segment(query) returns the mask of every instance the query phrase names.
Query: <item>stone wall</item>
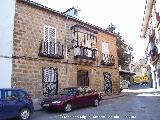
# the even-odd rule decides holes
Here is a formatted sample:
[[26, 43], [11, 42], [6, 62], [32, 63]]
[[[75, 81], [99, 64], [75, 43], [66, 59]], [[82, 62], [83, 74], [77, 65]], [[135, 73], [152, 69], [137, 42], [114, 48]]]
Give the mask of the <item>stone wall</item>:
[[[115, 66], [104, 66], [100, 65], [101, 58], [100, 54], [97, 55], [97, 60], [90, 65], [79, 65], [75, 62], [74, 57], [74, 53], [73, 49], [70, 50], [68, 64], [66, 64], [66, 58], [62, 59], [56, 59], [43, 57], [39, 57], [38, 55], [40, 48], [41, 42], [43, 38], [44, 25], [54, 26], [56, 29], [57, 42], [58, 41], [64, 44], [65, 40], [65, 36], [66, 34], [67, 42], [68, 47], [71, 47], [72, 34], [71, 33], [71, 27], [76, 24], [84, 24], [80, 22], [70, 18], [66, 21], [66, 17], [62, 16], [50, 11], [46, 10], [43, 8], [37, 7], [21, 1], [17, 1], [16, 8], [14, 34], [14, 40], [13, 42], [14, 46], [13, 59], [12, 82], [12, 87], [21, 87], [26, 89], [32, 93], [35, 98], [42, 97], [42, 67], [53, 67], [58, 68], [58, 88], [60, 89], [69, 86], [77, 86], [77, 70], [85, 70], [85, 69], [89, 71], [89, 75], [90, 85], [93, 88], [103, 91], [104, 83], [104, 79], [103, 72], [108, 72], [112, 74], [113, 92], [119, 92], [119, 79], [118, 64], [116, 44], [115, 37], [108, 33], [101, 30], [96, 29], [98, 32], [97, 37], [98, 39], [97, 44], [98, 53], [102, 52], [101, 51], [102, 41], [107, 41], [109, 44], [110, 53], [114, 55], [116, 62]], [[67, 24], [67, 29], [65, 34], [65, 21]], [[90, 27], [92, 26], [87, 26]]]

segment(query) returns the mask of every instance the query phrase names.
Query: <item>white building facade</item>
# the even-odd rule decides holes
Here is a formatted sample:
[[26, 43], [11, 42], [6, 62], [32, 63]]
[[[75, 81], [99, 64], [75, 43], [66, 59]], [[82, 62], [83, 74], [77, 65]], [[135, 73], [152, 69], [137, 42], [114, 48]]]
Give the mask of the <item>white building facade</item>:
[[6, 88], [11, 87], [11, 83], [12, 67], [12, 62], [13, 44], [13, 37], [14, 25], [15, 7], [16, 0], [2, 0], [0, 6], [0, 39], [0, 88]]

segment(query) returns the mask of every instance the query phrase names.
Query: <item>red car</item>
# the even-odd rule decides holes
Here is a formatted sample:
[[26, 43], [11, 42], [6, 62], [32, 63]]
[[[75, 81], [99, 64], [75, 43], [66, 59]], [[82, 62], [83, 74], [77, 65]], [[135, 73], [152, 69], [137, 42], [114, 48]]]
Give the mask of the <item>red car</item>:
[[101, 101], [102, 97], [101, 94], [100, 94], [94, 90], [90, 89], [92, 88], [86, 87], [70, 87], [68, 88], [63, 88], [65, 89], [61, 91], [60, 94], [52, 97], [44, 98], [41, 104], [41, 106], [43, 109], [52, 110], [62, 110], [66, 112], [68, 112], [72, 111], [72, 109], [80, 107], [89, 106], [89, 105], [98, 106], [100, 101]]

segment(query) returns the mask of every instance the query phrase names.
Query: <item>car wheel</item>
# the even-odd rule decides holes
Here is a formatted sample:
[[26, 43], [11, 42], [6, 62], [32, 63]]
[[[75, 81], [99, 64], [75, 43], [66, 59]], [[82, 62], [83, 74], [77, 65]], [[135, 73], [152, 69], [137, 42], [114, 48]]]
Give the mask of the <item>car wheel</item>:
[[64, 108], [64, 111], [67, 112], [73, 111], [72, 110], [72, 105], [69, 103], [67, 103]]
[[20, 112], [19, 115], [19, 119], [22, 120], [28, 120], [29, 119], [31, 115], [31, 111], [27, 108], [23, 108]]
[[100, 100], [96, 99], [94, 101], [94, 105], [96, 108], [99, 104], [99, 101]]

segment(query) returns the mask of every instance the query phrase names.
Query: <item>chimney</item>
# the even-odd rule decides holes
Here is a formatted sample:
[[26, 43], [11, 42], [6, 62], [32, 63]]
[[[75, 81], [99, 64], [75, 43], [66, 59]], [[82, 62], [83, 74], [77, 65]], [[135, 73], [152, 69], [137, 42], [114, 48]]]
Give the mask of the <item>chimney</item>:
[[79, 18], [78, 14], [80, 10], [78, 9], [78, 5], [77, 7], [73, 7], [68, 9], [68, 10], [64, 12], [62, 13], [76, 18]]

